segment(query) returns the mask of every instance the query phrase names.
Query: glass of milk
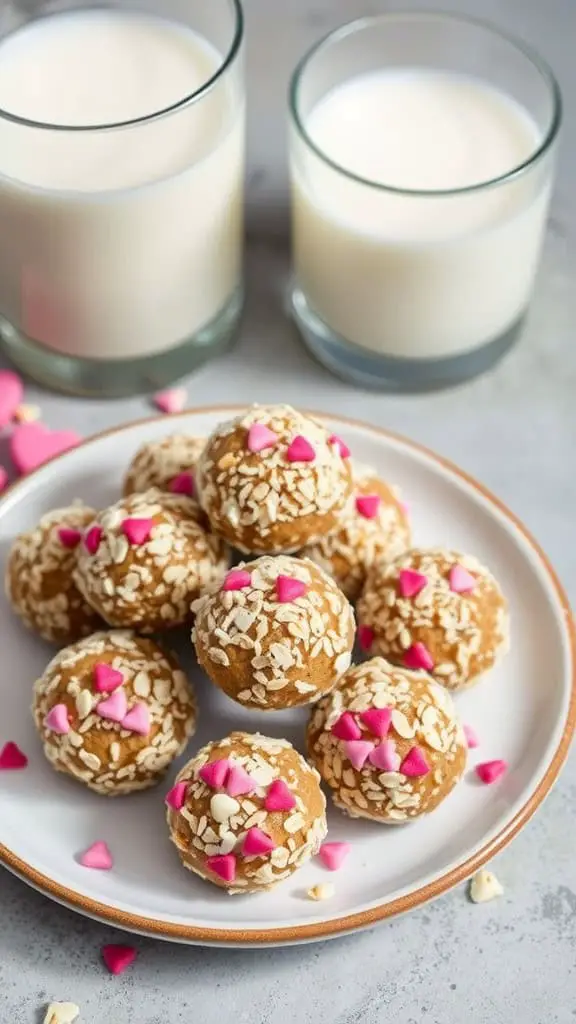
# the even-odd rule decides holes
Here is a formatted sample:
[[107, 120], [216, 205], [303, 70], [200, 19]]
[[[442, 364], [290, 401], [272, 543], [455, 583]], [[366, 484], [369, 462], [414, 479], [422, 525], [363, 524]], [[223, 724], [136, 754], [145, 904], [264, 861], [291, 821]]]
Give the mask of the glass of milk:
[[537, 269], [550, 194], [555, 143], [560, 121], [560, 98], [557, 83], [544, 61], [521, 44], [478, 21], [444, 14], [410, 13], [365, 17], [330, 34], [306, 56], [295, 71], [289, 92], [294, 278], [290, 293], [291, 312], [307, 345], [321, 362], [344, 378], [381, 390], [419, 390], [449, 385], [489, 368], [514, 343], [525, 319]]
[[244, 148], [243, 18], [239, 0], [110, 0], [103, 6], [53, 0], [33, 4], [3, 5], [0, 15], [0, 344], [16, 364], [46, 385], [79, 393], [117, 395], [164, 386], [229, 345], [242, 308], [242, 235]]

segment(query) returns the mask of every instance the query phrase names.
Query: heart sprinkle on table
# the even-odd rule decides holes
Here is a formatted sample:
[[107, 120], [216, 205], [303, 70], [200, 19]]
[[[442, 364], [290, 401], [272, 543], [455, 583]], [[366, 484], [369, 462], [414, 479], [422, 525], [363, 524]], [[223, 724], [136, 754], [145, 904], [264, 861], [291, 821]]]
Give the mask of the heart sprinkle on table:
[[187, 400], [187, 390], [183, 387], [177, 387], [156, 392], [152, 397], [152, 401], [155, 407], [160, 411], [166, 414], [172, 414], [181, 412], [185, 407]]
[[101, 952], [104, 963], [110, 973], [114, 975], [122, 974], [134, 961], [137, 955], [136, 949], [131, 946], [119, 944], [108, 944], [103, 946]]
[[20, 770], [25, 769], [28, 765], [28, 758], [15, 742], [9, 741], [0, 750], [0, 770]]

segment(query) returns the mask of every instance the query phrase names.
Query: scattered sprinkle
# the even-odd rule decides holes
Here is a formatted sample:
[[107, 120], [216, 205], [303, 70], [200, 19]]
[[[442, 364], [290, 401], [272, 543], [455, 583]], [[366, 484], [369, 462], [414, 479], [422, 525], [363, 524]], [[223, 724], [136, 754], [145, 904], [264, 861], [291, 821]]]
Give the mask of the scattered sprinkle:
[[265, 449], [276, 446], [278, 439], [278, 435], [264, 424], [255, 423], [248, 429], [247, 444], [248, 450], [253, 453], [257, 453]]
[[23, 475], [27, 474], [54, 457], [77, 446], [82, 440], [80, 436], [72, 431], [51, 431], [43, 424], [39, 422], [22, 424], [16, 427], [11, 436], [9, 445], [12, 460], [19, 473]]
[[146, 736], [150, 734], [150, 716], [148, 706], [142, 702], [137, 702], [128, 712], [121, 721], [121, 725], [123, 729], [133, 732], [139, 735]]
[[152, 401], [155, 407], [160, 411], [167, 414], [177, 413], [182, 411], [186, 405], [187, 397], [187, 390], [183, 387], [175, 387], [177, 388], [168, 389], [157, 392], [152, 396]]
[[397, 772], [400, 767], [401, 759], [396, 750], [395, 743], [391, 740], [385, 740], [379, 744], [375, 748], [369, 755], [369, 760], [372, 765], [381, 771], [388, 772]]
[[7, 470], [2, 466], [0, 464], [0, 492], [2, 492], [6, 487], [8, 483], [9, 478]]
[[430, 767], [427, 761], [424, 753], [421, 748], [414, 746], [410, 750], [400, 765], [400, 772], [406, 776], [412, 778], [417, 778], [426, 776], [430, 771]]
[[462, 565], [458, 564], [451, 567], [449, 574], [449, 585], [451, 590], [456, 593], [470, 593], [475, 587], [477, 582], [476, 578], [469, 573]]
[[287, 450], [286, 457], [289, 462], [311, 462], [315, 460], [316, 454], [313, 445], [302, 435], [297, 435], [292, 441]]
[[495, 875], [491, 872], [485, 869], [480, 869], [473, 877], [470, 882], [469, 895], [472, 902], [477, 903], [481, 903], [488, 902], [504, 894], [504, 889]]
[[307, 895], [310, 900], [317, 901], [321, 901], [332, 898], [335, 894], [335, 886], [331, 883], [322, 883], [311, 887], [307, 892]]
[[127, 715], [127, 700], [123, 689], [117, 689], [112, 695], [105, 700], [100, 702], [96, 708], [96, 713], [101, 717], [121, 724]]
[[178, 782], [170, 789], [165, 798], [166, 805], [175, 810], [180, 811], [184, 805], [186, 799], [188, 784], [187, 782]]
[[20, 404], [15, 410], [13, 416], [14, 421], [19, 424], [34, 422], [40, 419], [41, 414], [41, 410], [39, 406], [31, 404]]
[[478, 764], [474, 769], [479, 779], [485, 784], [492, 784], [499, 780], [506, 772], [508, 768], [507, 761], [500, 759], [490, 761]]
[[279, 603], [288, 603], [294, 601], [298, 598], [304, 596], [307, 592], [307, 585], [302, 581], [298, 579], [284, 575], [279, 575], [276, 580], [276, 592]]
[[106, 693], [115, 691], [124, 681], [123, 673], [104, 663], [96, 663], [93, 670], [94, 684], [94, 691], [101, 693]]
[[207, 857], [206, 864], [208, 869], [228, 883], [234, 882], [236, 875], [236, 857], [231, 853], [226, 855], [218, 855]]
[[472, 726], [464, 724], [463, 730], [467, 745], [468, 749], [473, 749], [477, 748], [480, 744], [479, 739], [475, 730]]
[[340, 456], [344, 459], [349, 458], [351, 454], [350, 450], [346, 443], [337, 435], [334, 434], [330, 436], [328, 443], [334, 446], [338, 449]]
[[434, 661], [427, 647], [422, 642], [417, 642], [409, 647], [404, 653], [403, 662], [404, 666], [410, 669], [430, 671], [434, 668]]
[[281, 778], [272, 782], [269, 787], [264, 802], [264, 809], [270, 812], [279, 811], [279, 812], [292, 810], [296, 805], [296, 800], [286, 784]]
[[24, 387], [22, 378], [14, 372], [9, 370], [2, 370], [0, 373], [0, 428], [7, 426], [14, 417], [24, 395]]
[[399, 587], [402, 598], [410, 598], [415, 596], [422, 591], [429, 581], [426, 575], [411, 569], [402, 569], [399, 574]]
[[79, 856], [79, 863], [83, 866], [87, 868], [107, 871], [112, 869], [113, 865], [113, 859], [110, 851], [105, 841], [96, 841]]
[[99, 548], [103, 533], [102, 526], [95, 524], [89, 528], [84, 537], [84, 546], [90, 555], [95, 555]]
[[124, 972], [134, 961], [137, 955], [136, 949], [132, 946], [116, 944], [109, 944], [102, 947], [101, 953], [106, 967], [111, 974], [118, 975]]
[[190, 497], [194, 497], [195, 493], [195, 483], [193, 474], [189, 471], [183, 471], [174, 477], [169, 484], [169, 490], [171, 493], [178, 494]]
[[59, 703], [52, 707], [44, 719], [44, 727], [53, 732], [60, 735], [66, 735], [70, 730], [70, 725], [68, 715], [68, 710], [65, 704]]
[[251, 585], [251, 577], [250, 573], [244, 570], [234, 569], [228, 572], [223, 582], [222, 589], [224, 591], [235, 591], [247, 588]]
[[15, 742], [9, 741], [0, 750], [0, 770], [19, 770], [28, 767], [28, 758], [18, 746]]
[[208, 762], [199, 771], [199, 778], [211, 788], [215, 789], [224, 787], [230, 770], [231, 765], [229, 759], [221, 759]]
[[80, 530], [68, 527], [60, 527], [57, 531], [57, 535], [61, 543], [65, 548], [70, 549], [76, 548], [82, 539], [82, 534]]
[[44, 1019], [43, 1024], [72, 1024], [77, 1018], [80, 1012], [80, 1008], [76, 1004], [69, 1002], [54, 1002], [49, 1004]]
[[263, 856], [272, 852], [277, 846], [270, 836], [257, 827], [252, 827], [247, 831], [242, 847], [242, 853], [247, 856], [258, 855]]
[[153, 518], [127, 518], [122, 521], [121, 526], [122, 531], [131, 545], [138, 546], [147, 543], [150, 538], [152, 530], [155, 524]]
[[358, 627], [358, 640], [360, 648], [365, 652], [369, 651], [373, 644], [375, 635], [373, 630], [370, 626], [362, 625]]
[[381, 503], [381, 499], [379, 495], [358, 495], [355, 500], [356, 509], [363, 518], [370, 519], [376, 518]]
[[328, 842], [321, 845], [318, 855], [326, 867], [331, 871], [336, 871], [341, 867], [348, 855], [351, 849], [351, 844], [347, 842]]
[[367, 759], [374, 749], [374, 743], [363, 740], [351, 740], [344, 743], [344, 750], [347, 757], [355, 769], [359, 771], [362, 769]]
[[360, 713], [359, 717], [361, 721], [370, 731], [374, 735], [380, 738], [384, 738], [388, 733], [390, 727], [392, 716], [392, 708], [384, 707], [386, 708], [372, 708]]
[[255, 783], [243, 767], [232, 764], [229, 770], [225, 784], [227, 794], [232, 797], [242, 795], [246, 795], [253, 792], [255, 788]]

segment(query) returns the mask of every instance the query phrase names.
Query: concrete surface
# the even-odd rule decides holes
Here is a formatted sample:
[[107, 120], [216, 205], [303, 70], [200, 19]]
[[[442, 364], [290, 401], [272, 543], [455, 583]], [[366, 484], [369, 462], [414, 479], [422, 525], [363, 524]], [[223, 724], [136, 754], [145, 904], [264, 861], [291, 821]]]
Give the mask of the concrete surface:
[[[255, 953], [196, 949], [137, 939], [139, 962], [121, 978], [107, 977], [99, 961], [99, 946], [124, 937], [55, 906], [0, 869], [0, 1023], [21, 1024], [40, 1020], [39, 1007], [52, 998], [80, 1003], [84, 1024], [168, 1024], [197, 1021], [201, 1024], [377, 1024], [499, 1024], [513, 1018], [521, 1024], [568, 1024], [576, 1019], [576, 762], [573, 756], [554, 792], [534, 820], [494, 865], [507, 891], [501, 900], [484, 906], [470, 905], [462, 887], [426, 908], [370, 932], [331, 943]], [[226, 362], [208, 367], [189, 380], [190, 404], [280, 399], [358, 416], [424, 441], [477, 475], [523, 518], [550, 554], [574, 601], [576, 597], [576, 296], [574, 172], [576, 128], [570, 102], [576, 91], [576, 3], [572, 0], [452, 0], [452, 9], [484, 15], [539, 47], [556, 70], [568, 101], [558, 181], [546, 251], [531, 322], [521, 345], [494, 374], [457, 390], [431, 396], [394, 398], [363, 394], [334, 380], [310, 360], [281, 314], [281, 295], [287, 267], [286, 190], [283, 99], [288, 72], [297, 57], [321, 32], [362, 12], [386, 8], [384, 4], [357, 0], [247, 0], [250, 86], [249, 301], [240, 343]], [[146, 399], [109, 403], [62, 399], [30, 390], [29, 398], [41, 403], [45, 420], [54, 427], [75, 425], [85, 434], [147, 413]]]

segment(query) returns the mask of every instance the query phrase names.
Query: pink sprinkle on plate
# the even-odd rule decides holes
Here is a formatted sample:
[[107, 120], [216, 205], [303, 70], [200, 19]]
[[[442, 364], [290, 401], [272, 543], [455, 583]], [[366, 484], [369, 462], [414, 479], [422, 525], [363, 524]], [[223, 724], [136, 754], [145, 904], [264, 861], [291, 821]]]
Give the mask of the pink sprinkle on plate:
[[331, 871], [337, 871], [343, 864], [351, 849], [351, 844], [347, 842], [326, 842], [321, 845], [318, 855], [321, 860], [327, 869]]
[[414, 570], [404, 569], [399, 572], [399, 587], [400, 593], [403, 598], [410, 598], [417, 595], [424, 589], [428, 582], [427, 576]]
[[187, 400], [187, 390], [183, 387], [178, 387], [156, 392], [152, 398], [153, 403], [158, 410], [167, 414], [172, 414], [181, 412], [185, 407]]
[[132, 946], [117, 944], [108, 944], [103, 946], [101, 952], [104, 963], [110, 973], [114, 975], [120, 975], [135, 961], [137, 954], [136, 949]]
[[425, 645], [418, 641], [405, 651], [403, 658], [403, 663], [405, 667], [414, 670], [432, 671], [434, 667], [434, 662], [430, 653]]
[[355, 500], [356, 510], [364, 519], [373, 519], [377, 517], [381, 502], [381, 499], [379, 495], [358, 495]]
[[189, 471], [185, 471], [180, 473], [171, 480], [169, 484], [169, 491], [173, 493], [193, 498], [195, 494], [195, 483], [193, 474]]
[[251, 574], [245, 570], [234, 569], [229, 571], [224, 579], [222, 586], [222, 591], [235, 591], [245, 589], [251, 586]]
[[104, 841], [96, 841], [80, 855], [78, 859], [80, 864], [87, 868], [98, 870], [108, 871], [112, 869], [113, 865], [113, 859], [110, 851], [107, 845]]
[[277, 434], [265, 425], [256, 423], [251, 426], [248, 431], [247, 442], [247, 447], [250, 452], [254, 453], [258, 453], [264, 450], [275, 446], [278, 442], [278, 438]]
[[301, 462], [313, 462], [316, 457], [315, 449], [307, 439], [301, 435], [297, 435], [293, 440], [287, 449], [286, 456], [287, 460], [292, 463]]
[[20, 425], [15, 428], [9, 441], [11, 458], [16, 468], [21, 475], [26, 475], [56, 456], [60, 455], [81, 443], [82, 438], [73, 431], [52, 431], [39, 421]]
[[0, 749], [0, 770], [4, 771], [21, 770], [26, 768], [29, 762], [27, 757], [15, 742], [9, 741]]
[[60, 527], [57, 531], [57, 535], [63, 547], [70, 549], [76, 548], [82, 540], [82, 534], [80, 530], [67, 527]]
[[353, 713], [345, 711], [331, 727], [331, 733], [338, 739], [345, 741], [361, 739], [362, 733], [360, 728]]
[[307, 585], [299, 579], [283, 575], [279, 575], [276, 580], [276, 590], [277, 598], [279, 603], [289, 603], [306, 594], [307, 590]]
[[487, 785], [491, 785], [504, 776], [508, 769], [508, 763], [502, 759], [497, 759], [476, 765], [475, 771], [480, 781]]
[[147, 543], [150, 539], [154, 523], [153, 518], [129, 518], [123, 520], [121, 527], [123, 533], [131, 545], [135, 546], [139, 546]]
[[474, 749], [480, 746], [480, 742], [478, 736], [474, 728], [470, 725], [464, 724], [463, 726], [463, 730], [467, 745], [468, 749]]

